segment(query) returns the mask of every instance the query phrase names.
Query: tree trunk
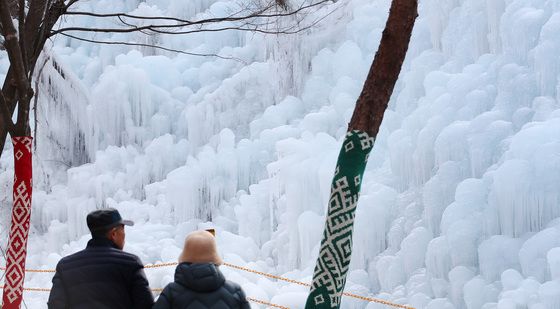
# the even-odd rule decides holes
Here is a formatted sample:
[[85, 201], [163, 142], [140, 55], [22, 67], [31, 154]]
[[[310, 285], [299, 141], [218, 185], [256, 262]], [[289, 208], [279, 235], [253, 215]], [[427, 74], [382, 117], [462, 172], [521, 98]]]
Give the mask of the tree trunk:
[[372, 148], [407, 51], [412, 31], [417, 14], [417, 0], [393, 0], [385, 29], [376, 55], [355, 108], [338, 160], [332, 184], [324, 233], [315, 270], [310, 294], [307, 299], [305, 309], [324, 309], [339, 308], [352, 252], [352, 237], [354, 218], [364, 171], [366, 166], [369, 153]]
[[[19, 23], [19, 34], [15, 29], [12, 19], [14, 8], [10, 7], [13, 1], [5, 0], [0, 0], [0, 22], [4, 43], [10, 63], [10, 67], [0, 94], [1, 113], [0, 140], [2, 150], [8, 131], [11, 135], [14, 148], [14, 176], [12, 217], [7, 251], [5, 281], [3, 290], [2, 309], [19, 309], [22, 301], [23, 285], [25, 274], [25, 265], [30, 218], [32, 189], [32, 155], [31, 150], [32, 140], [30, 136], [29, 117], [30, 102], [33, 95], [30, 80], [36, 57], [30, 62], [30, 56], [34, 56], [35, 49], [27, 47], [27, 42], [32, 42], [26, 33], [32, 34], [32, 30], [26, 27], [24, 21], [29, 21], [29, 25], [38, 25], [42, 13], [34, 9], [25, 19], [24, 1], [19, 1], [16, 9]], [[15, 125], [11, 118], [17, 104], [18, 114]], [[37, 8], [37, 0], [30, 8]], [[33, 34], [37, 40], [42, 36]]]
[[378, 132], [386, 109], [401, 69], [402, 64], [405, 58], [415, 20], [417, 16], [417, 0], [393, 0], [388, 20], [382, 36], [381, 42], [373, 63], [369, 72], [362, 91], [357, 101], [357, 104], [349, 125], [349, 130], [360, 130], [366, 132], [371, 136], [375, 138]]

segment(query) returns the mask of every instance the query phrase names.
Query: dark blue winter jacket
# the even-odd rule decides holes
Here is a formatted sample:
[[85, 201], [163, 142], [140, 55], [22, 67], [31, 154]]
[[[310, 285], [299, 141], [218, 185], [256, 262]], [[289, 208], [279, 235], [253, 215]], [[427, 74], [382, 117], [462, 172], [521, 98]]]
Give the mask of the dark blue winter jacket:
[[143, 265], [137, 256], [120, 250], [108, 239], [99, 239], [95, 238], [88, 242], [86, 249], [61, 259], [56, 268], [56, 273], [52, 281], [53, 285], [48, 302], [48, 309], [149, 309], [153, 304], [153, 297], [143, 270]]
[[214, 264], [206, 263], [199, 264], [181, 263], [177, 267], [175, 273], [175, 281], [167, 285], [156, 302], [153, 309], [249, 309], [250, 306], [243, 291], [239, 285], [226, 280], [220, 270]]

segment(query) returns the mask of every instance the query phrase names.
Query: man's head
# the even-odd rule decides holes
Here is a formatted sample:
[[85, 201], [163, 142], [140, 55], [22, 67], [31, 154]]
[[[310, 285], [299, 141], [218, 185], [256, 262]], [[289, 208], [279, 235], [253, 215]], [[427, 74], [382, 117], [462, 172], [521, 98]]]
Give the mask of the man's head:
[[216, 265], [222, 265], [222, 260], [218, 254], [215, 238], [209, 231], [196, 231], [189, 234], [186, 238], [183, 250], [179, 258], [179, 262], [200, 263], [212, 263]]
[[119, 212], [113, 208], [102, 209], [96, 210], [88, 214], [86, 219], [88, 227], [91, 233], [93, 238], [106, 238], [112, 241], [118, 248], [123, 249], [125, 242], [125, 235], [124, 226], [127, 225], [131, 226], [135, 223], [129, 220], [123, 220]]

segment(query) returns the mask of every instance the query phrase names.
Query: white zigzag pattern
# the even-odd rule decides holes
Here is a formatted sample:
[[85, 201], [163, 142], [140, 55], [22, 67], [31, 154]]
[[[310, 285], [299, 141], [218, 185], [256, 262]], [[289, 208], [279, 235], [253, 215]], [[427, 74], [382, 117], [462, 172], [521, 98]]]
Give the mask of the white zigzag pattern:
[[[332, 188], [332, 199], [330, 205], [335, 212], [329, 214], [330, 220], [327, 220], [327, 228], [329, 232], [327, 237], [321, 246], [319, 264], [314, 276], [313, 289], [323, 286], [327, 289], [330, 297], [331, 305], [337, 305], [340, 301], [342, 291], [338, 291], [337, 287], [342, 285], [344, 279], [342, 275], [348, 270], [350, 259], [349, 255], [346, 257], [337, 253], [336, 248], [339, 243], [350, 242], [350, 234], [353, 227], [354, 215], [345, 215], [349, 212], [353, 212], [357, 205], [357, 198], [351, 195], [348, 189], [348, 183], [345, 176], [335, 182], [336, 187]], [[335, 239], [342, 237], [338, 242]]]
[[12, 140], [14, 147], [14, 149], [17, 144], [23, 144], [26, 149], [27, 149], [28, 153], [31, 153], [32, 139], [33, 141], [32, 137], [24, 136], [22, 137], [14, 137]]
[[[25, 262], [26, 254], [26, 247], [30, 216], [31, 197], [28, 191], [27, 185], [24, 181], [20, 181], [15, 176], [14, 193], [13, 195], [14, 205], [12, 212], [12, 224], [10, 232], [9, 244], [7, 260], [8, 268], [6, 272], [5, 298], [9, 303], [13, 303], [17, 300], [21, 298], [23, 288], [24, 272], [22, 268]], [[32, 137], [16, 137], [12, 139], [15, 148], [19, 148], [21, 143], [28, 152], [29, 157], [31, 154]], [[20, 160], [25, 154], [19, 149], [17, 153], [16, 160]]]

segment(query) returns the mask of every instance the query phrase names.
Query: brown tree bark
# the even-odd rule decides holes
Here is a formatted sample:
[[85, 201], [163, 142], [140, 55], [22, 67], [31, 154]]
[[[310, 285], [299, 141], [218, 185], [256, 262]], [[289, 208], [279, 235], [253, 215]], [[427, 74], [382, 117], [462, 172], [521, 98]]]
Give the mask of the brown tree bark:
[[393, 90], [401, 69], [402, 64], [405, 58], [415, 20], [417, 16], [417, 0], [393, 0], [386, 26], [383, 32], [380, 44], [358, 100], [352, 117], [347, 131], [356, 130], [366, 131], [371, 137], [376, 137]]

